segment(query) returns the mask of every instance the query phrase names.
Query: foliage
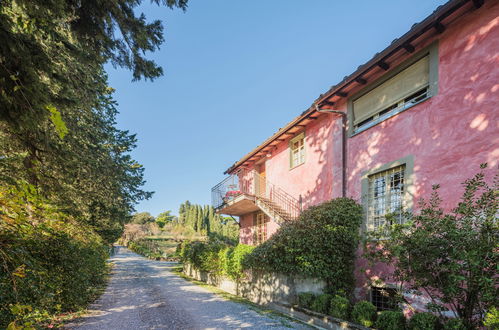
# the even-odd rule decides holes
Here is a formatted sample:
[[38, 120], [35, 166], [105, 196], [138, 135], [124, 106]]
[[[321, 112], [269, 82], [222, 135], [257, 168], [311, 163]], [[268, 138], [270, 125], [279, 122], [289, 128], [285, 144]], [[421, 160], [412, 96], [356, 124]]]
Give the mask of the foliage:
[[181, 244], [180, 255], [182, 261], [190, 264], [197, 269], [220, 275], [225, 275], [234, 280], [238, 281], [244, 276], [242, 264], [242, 260], [252, 251], [253, 247], [244, 244], [240, 244], [235, 247], [227, 245], [224, 241], [216, 240], [209, 240], [208, 242], [196, 241], [185, 241]]
[[461, 319], [455, 318], [451, 319], [449, 319], [444, 322], [443, 326], [443, 330], [465, 330], [466, 328], [463, 323]]
[[[431, 198], [420, 202], [420, 210], [406, 225], [395, 225], [388, 231], [390, 239], [381, 244], [368, 241], [366, 245], [366, 255], [371, 261], [393, 263], [396, 268], [391, 280], [406, 283], [410, 288], [429, 296], [432, 302], [429, 306], [432, 310], [440, 313], [448, 308], [458, 317], [462, 319], [467, 328], [477, 328], [483, 320], [487, 310], [498, 305], [498, 287], [497, 266], [499, 259], [499, 235], [497, 218], [498, 204], [499, 177], [496, 173], [492, 187], [486, 183], [483, 171], [463, 183], [464, 193], [461, 201], [451, 213], [446, 213], [440, 206], [442, 202], [438, 193], [438, 186], [435, 186]], [[486, 169], [485, 163], [481, 168]]]
[[485, 317], [484, 324], [487, 327], [491, 329], [499, 329], [499, 311], [496, 307], [492, 307], [487, 313]]
[[150, 222], [154, 222], [157, 220], [148, 212], [142, 212], [138, 213], [135, 213], [131, 218], [131, 223], [136, 224], [145, 224]]
[[353, 321], [366, 327], [371, 327], [376, 319], [376, 307], [371, 303], [367, 301], [360, 301], [353, 306], [352, 313], [352, 319]]
[[400, 311], [382, 311], [378, 316], [376, 322], [376, 328], [380, 330], [401, 330], [405, 329], [406, 324], [406, 320], [404, 314]]
[[437, 329], [439, 325], [439, 321], [437, 316], [431, 313], [426, 312], [424, 313], [417, 313], [413, 315], [409, 322], [408, 327], [411, 330], [432, 330]]
[[333, 316], [333, 317], [345, 320], [347, 320], [349, 315], [348, 316], [349, 308], [349, 301], [348, 299], [344, 297], [339, 295], [334, 295], [336, 296], [333, 296], [330, 302], [329, 315]]
[[220, 274], [224, 276], [231, 276], [229, 275], [230, 269], [230, 265], [232, 254], [233, 256], [234, 247], [228, 246], [226, 246], [219, 251], [218, 258], [220, 266]]
[[[37, 123], [50, 116], [55, 112], [45, 110], [47, 106], [58, 109], [64, 118], [66, 114], [65, 107], [87, 103], [94, 94], [91, 83], [98, 80], [103, 65], [108, 62], [132, 70], [134, 79], [154, 79], [162, 74], [162, 68], [144, 56], [145, 52], [155, 51], [164, 40], [162, 24], [159, 20], [149, 23], [143, 14], [136, 16], [136, 9], [143, 1], [109, 1], [104, 3], [88, 1], [42, 0], [13, 0], [0, 2], [0, 83], [2, 87], [0, 95], [0, 120], [8, 120], [10, 128], [18, 132], [36, 127]], [[177, 7], [185, 9], [187, 5], [187, 0], [153, 0], [157, 4], [164, 4], [171, 8]], [[25, 144], [30, 143], [23, 137]]]
[[175, 217], [176, 216], [170, 215], [171, 211], [167, 211], [160, 213], [156, 218], [156, 222], [160, 228], [164, 228], [164, 227], [167, 223], [171, 223]]
[[307, 292], [303, 292], [298, 294], [298, 305], [299, 305], [305, 308], [312, 309], [312, 306], [315, 299], [315, 295], [313, 293]]
[[238, 244], [233, 251], [229, 256], [228, 267], [225, 271], [231, 279], [237, 280], [241, 279], [244, 275], [243, 269], [244, 271], [243, 263], [246, 257], [254, 250], [253, 246], [242, 244]]
[[[103, 282], [107, 270], [105, 261], [108, 256], [108, 251], [100, 236], [87, 227], [83, 226], [67, 216], [55, 210], [52, 206], [28, 189], [24, 191], [0, 189], [0, 328], [4, 328], [11, 322], [17, 326], [29, 326], [47, 320], [51, 314], [76, 310], [84, 306], [95, 297], [95, 286]], [[28, 200], [31, 208], [25, 207]]]
[[[163, 71], [143, 53], [156, 50], [163, 40], [161, 22], [148, 23], [143, 15], [137, 16], [134, 9], [143, 1], [115, 1], [13, 0], [0, 2], [0, 266], [0, 326], [16, 317], [11, 326], [30, 326], [50, 313], [78, 308], [90, 300], [93, 286], [101, 281], [104, 270], [107, 245], [119, 238], [137, 202], [150, 197], [151, 193], [142, 190], [144, 168], [129, 156], [136, 143], [135, 135], [116, 128], [117, 111], [103, 66], [108, 62], [132, 70], [134, 79], [158, 77]], [[186, 9], [186, 0], [153, 0], [157, 4]]]
[[354, 285], [354, 268], [355, 252], [358, 246], [359, 238], [359, 227], [363, 217], [362, 207], [353, 200], [348, 198], [338, 198], [320, 205], [311, 207], [302, 213], [299, 220], [285, 223], [270, 239], [257, 247], [245, 262], [245, 267], [265, 270], [265, 271], [323, 279], [327, 282], [329, 291], [333, 293], [340, 292], [351, 293]]
[[332, 296], [333, 295], [327, 294], [320, 294], [318, 295], [317, 295], [312, 303], [312, 310], [324, 314], [328, 314], [330, 307], [330, 303]]
[[191, 228], [196, 232], [210, 236], [215, 239], [224, 239], [228, 240], [228, 244], [233, 244], [237, 243], [239, 236], [239, 225], [232, 217], [223, 217], [215, 212], [214, 208], [209, 205], [205, 205], [191, 204], [188, 200], [180, 205], [179, 212], [178, 223], [186, 227]]

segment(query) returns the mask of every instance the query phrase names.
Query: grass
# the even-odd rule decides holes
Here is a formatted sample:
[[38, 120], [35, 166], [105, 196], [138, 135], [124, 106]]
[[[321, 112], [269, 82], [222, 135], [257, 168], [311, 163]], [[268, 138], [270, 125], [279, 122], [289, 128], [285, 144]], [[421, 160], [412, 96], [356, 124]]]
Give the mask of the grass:
[[302, 324], [310, 327], [309, 325], [299, 320], [293, 318], [289, 316], [264, 307], [252, 302], [245, 298], [235, 295], [229, 293], [207, 283], [199, 281], [188, 276], [183, 273], [183, 266], [180, 265], [171, 269], [172, 272], [185, 280], [202, 287], [222, 297], [227, 300], [237, 303], [246, 305], [250, 309], [258, 313], [258, 314], [266, 316], [276, 320], [279, 320], [282, 325], [289, 328], [293, 328], [289, 322], [301, 323]]

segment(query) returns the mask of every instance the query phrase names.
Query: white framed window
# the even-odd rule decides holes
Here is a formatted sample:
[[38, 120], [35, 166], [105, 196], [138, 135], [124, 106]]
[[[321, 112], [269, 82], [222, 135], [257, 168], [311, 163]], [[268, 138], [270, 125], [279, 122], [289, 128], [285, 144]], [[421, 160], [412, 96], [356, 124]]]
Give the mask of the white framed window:
[[390, 72], [349, 99], [349, 113], [351, 118], [350, 131], [352, 135], [363, 131], [437, 94], [438, 88], [438, 49], [437, 44], [433, 44], [406, 61], [397, 68]]
[[254, 235], [255, 239], [255, 245], [259, 245], [267, 240], [267, 223], [269, 219], [263, 212], [257, 212], [255, 216], [255, 231]]
[[367, 209], [367, 231], [377, 230], [387, 224], [386, 215], [391, 214], [397, 223], [401, 224], [404, 220], [403, 215], [403, 211], [405, 207], [404, 197], [406, 189], [405, 184], [405, 165], [401, 165], [368, 176]]
[[305, 145], [304, 143], [305, 135], [304, 133], [300, 133], [299, 135], [290, 140], [290, 146], [289, 144], [290, 152], [290, 167], [291, 169], [305, 163]]

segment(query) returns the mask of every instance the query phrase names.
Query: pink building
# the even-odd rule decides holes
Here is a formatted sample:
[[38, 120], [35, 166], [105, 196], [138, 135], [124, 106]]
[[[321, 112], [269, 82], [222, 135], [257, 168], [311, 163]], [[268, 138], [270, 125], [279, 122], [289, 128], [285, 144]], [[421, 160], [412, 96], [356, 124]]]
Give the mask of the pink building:
[[[499, 91], [499, 2], [451, 0], [352, 73], [313, 102], [312, 106], [225, 171], [230, 176], [212, 189], [213, 203], [218, 212], [240, 217], [240, 242], [255, 245], [265, 240], [277, 230], [283, 221], [293, 221], [304, 208], [341, 196], [353, 197], [365, 206], [364, 232], [384, 224], [384, 214], [401, 209], [413, 209], [419, 197], [427, 197], [433, 184], [441, 184], [440, 194], [449, 207], [456, 204], [462, 193], [459, 183], [477, 173], [480, 163], [488, 162], [491, 168], [498, 166], [499, 152], [499, 120], [497, 104]], [[372, 270], [371, 280], [358, 273], [357, 293], [358, 298], [371, 297], [379, 305], [383, 302], [378, 289], [368, 285], [382, 269]], [[359, 267], [364, 263], [359, 259]]]

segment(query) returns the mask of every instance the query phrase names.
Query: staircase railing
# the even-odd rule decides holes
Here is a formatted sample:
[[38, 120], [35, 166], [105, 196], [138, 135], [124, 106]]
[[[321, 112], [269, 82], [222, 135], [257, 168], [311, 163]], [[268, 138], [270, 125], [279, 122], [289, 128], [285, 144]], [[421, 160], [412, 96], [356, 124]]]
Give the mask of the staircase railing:
[[255, 171], [254, 170], [255, 182], [255, 196], [262, 199], [269, 208], [273, 208], [273, 211], [277, 213], [286, 220], [292, 220], [298, 218], [301, 211], [301, 202], [295, 198], [280, 187], [270, 182]]
[[253, 195], [251, 180], [247, 180], [247, 174], [240, 172], [236, 174], [232, 174], [211, 189], [212, 199], [212, 206], [216, 209], [221, 207], [229, 201], [243, 194]]
[[231, 175], [212, 188], [212, 204], [215, 209], [220, 208], [232, 200], [243, 194], [254, 196], [262, 201], [272, 212], [276, 213], [285, 220], [289, 220], [296, 219], [299, 215], [301, 211], [301, 203], [295, 198], [278, 186], [268, 181], [254, 170], [243, 170], [239, 172]]

